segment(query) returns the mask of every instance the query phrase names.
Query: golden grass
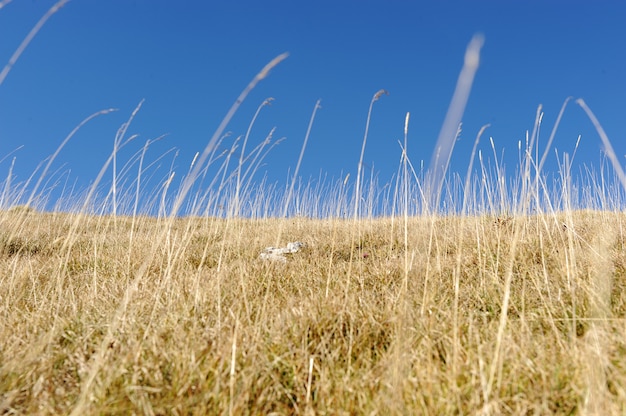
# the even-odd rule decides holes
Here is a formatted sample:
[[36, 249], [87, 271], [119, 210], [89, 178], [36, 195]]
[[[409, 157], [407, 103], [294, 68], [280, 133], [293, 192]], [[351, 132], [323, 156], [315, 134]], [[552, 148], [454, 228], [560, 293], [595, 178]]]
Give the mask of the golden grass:
[[[513, 217], [476, 216], [360, 219], [371, 214], [359, 202], [382, 203], [363, 194], [365, 182], [361, 172], [373, 103], [386, 91], [377, 91], [370, 104], [354, 190], [354, 220], [175, 218], [202, 172], [211, 165], [227, 124], [250, 91], [284, 58], [283, 53], [266, 65], [239, 95], [202, 153], [196, 155], [175, 199], [168, 206], [165, 195], [175, 172], [168, 173], [158, 210], [165, 218], [102, 216], [36, 212], [39, 187], [60, 150], [85, 123], [112, 110], [104, 110], [87, 117], [65, 139], [49, 159], [33, 189], [12, 188], [10, 170], [2, 199], [5, 206], [26, 203], [0, 213], [0, 414], [533, 414], [626, 414], [626, 295], [625, 214], [606, 211], [581, 211]], [[406, 155], [409, 114], [405, 118], [404, 143], [396, 185], [389, 212], [407, 212], [417, 193], [424, 213], [439, 208], [449, 160], [484, 41], [478, 36], [469, 44], [452, 102], [434, 151], [429, 182], [419, 181]], [[461, 203], [453, 182], [452, 206], [459, 212], [494, 212], [511, 208], [525, 212], [542, 205], [538, 179], [569, 97], [564, 103], [538, 166], [533, 161], [543, 114], [540, 105], [530, 142], [527, 137], [523, 161], [520, 142], [520, 180], [509, 195], [493, 144], [496, 169], [485, 168], [480, 152], [481, 184], [473, 195], [470, 181], [475, 152], [485, 125], [476, 137]], [[234, 181], [231, 216], [246, 216], [241, 201], [250, 197], [253, 217], [279, 202], [286, 218], [318, 102], [315, 106], [288, 193], [275, 201], [263, 191], [251, 194], [252, 180], [271, 137], [244, 155], [248, 136], [264, 102], [255, 113], [244, 139], [237, 168], [227, 175], [230, 157], [223, 161], [217, 194], [193, 203], [191, 212], [203, 205], [219, 207]], [[93, 197], [108, 166], [112, 162], [111, 207], [118, 213], [117, 151], [136, 136], [124, 136], [141, 103], [115, 136], [114, 151], [78, 207], [98, 206]], [[347, 175], [342, 185], [300, 196], [300, 207], [345, 214]], [[618, 204], [620, 194], [591, 173], [586, 205], [607, 207]], [[45, 22], [68, 1], [58, 0], [30, 31], [0, 74], [0, 84]], [[259, 259], [263, 248], [302, 240], [306, 249], [290, 255], [286, 264]], [[577, 102], [594, 124], [621, 185], [626, 189], [626, 177], [598, 120], [581, 98]], [[567, 208], [572, 201], [571, 160], [564, 154], [557, 200]], [[154, 140], [147, 142], [140, 156], [133, 213], [137, 212], [145, 151]], [[157, 202], [149, 192], [148, 209]]]
[[[471, 217], [409, 218], [405, 245], [403, 221], [382, 219], [352, 221], [295, 219], [261, 220], [198, 218], [165, 219], [93, 217], [19, 210], [0, 213], [0, 413], [5, 414], [314, 414], [566, 414], [577, 413], [624, 414], [626, 410], [626, 260], [623, 213], [585, 211], [515, 218]], [[274, 245], [282, 227], [282, 243], [298, 240], [308, 245], [282, 265], [257, 259], [264, 247]], [[498, 335], [507, 270], [511, 270], [509, 307], [500, 345]]]

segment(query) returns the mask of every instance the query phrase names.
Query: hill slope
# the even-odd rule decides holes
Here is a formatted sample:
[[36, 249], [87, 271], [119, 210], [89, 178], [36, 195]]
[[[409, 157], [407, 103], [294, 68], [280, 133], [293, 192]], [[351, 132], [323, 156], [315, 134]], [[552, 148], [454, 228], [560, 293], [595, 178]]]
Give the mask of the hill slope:
[[[79, 414], [143, 413], [148, 414], [392, 413], [397, 414], [470, 414], [482, 411], [494, 414], [556, 413], [623, 414], [626, 410], [626, 258], [623, 213], [584, 211], [525, 217], [459, 217], [347, 220], [181, 218], [177, 219], [93, 217], [17, 210], [0, 213], [0, 413]], [[296, 240], [306, 244], [300, 252], [286, 255], [286, 263], [258, 258], [266, 246], [282, 246]]]

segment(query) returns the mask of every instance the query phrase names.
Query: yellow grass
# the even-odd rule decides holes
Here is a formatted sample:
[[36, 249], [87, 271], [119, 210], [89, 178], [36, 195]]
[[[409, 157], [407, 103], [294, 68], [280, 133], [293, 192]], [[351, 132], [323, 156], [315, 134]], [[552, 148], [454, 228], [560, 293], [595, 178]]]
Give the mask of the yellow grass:
[[[625, 214], [587, 211], [523, 217], [409, 217], [405, 242], [403, 221], [388, 219], [349, 220], [181, 218], [177, 219], [89, 217], [76, 214], [40, 213], [30, 209], [0, 212], [0, 414], [478, 414], [624, 414], [626, 410], [626, 285]], [[283, 264], [258, 259], [264, 247], [274, 245], [281, 227], [281, 244], [298, 240], [308, 245]], [[502, 306], [506, 292], [510, 295], [505, 316]]]
[[[120, 414], [485, 414], [626, 414], [626, 213], [610, 211], [622, 205], [626, 176], [597, 118], [581, 99], [576, 100], [596, 127], [616, 179], [605, 182], [605, 169], [572, 183], [570, 156], [564, 153], [556, 186], [549, 187], [542, 168], [569, 98], [565, 102], [540, 160], [537, 146], [542, 114], [539, 107], [533, 132], [519, 149], [518, 177], [508, 185], [492, 140], [495, 168], [478, 153], [479, 173], [473, 171], [476, 149], [485, 125], [476, 138], [464, 186], [456, 173], [447, 178], [449, 158], [478, 63], [482, 37], [473, 38], [428, 172], [416, 173], [407, 156], [409, 113], [406, 117], [400, 165], [395, 180], [379, 189], [373, 177], [366, 181], [361, 170], [373, 105], [385, 91], [376, 92], [370, 104], [354, 189], [348, 177], [331, 186], [310, 184], [296, 190], [297, 175], [319, 102], [315, 106], [296, 168], [285, 195], [252, 180], [262, 158], [276, 143], [268, 139], [244, 154], [249, 134], [244, 138], [237, 166], [229, 170], [230, 155], [235, 154], [237, 140], [223, 161], [217, 155], [225, 128], [245, 97], [286, 55], [277, 56], [257, 74], [230, 109], [202, 153], [198, 152], [173, 199], [167, 193], [175, 172], [170, 171], [155, 193], [142, 190], [143, 160], [151, 139], [127, 166], [139, 166], [130, 188], [122, 186], [133, 173], [117, 166], [118, 151], [136, 136], [124, 136], [141, 103], [115, 136], [113, 152], [86, 194], [55, 207], [69, 206], [70, 213], [41, 213], [32, 207], [48, 206], [48, 193], [40, 188], [56, 156], [81, 126], [110, 109], [92, 114], [68, 135], [47, 162], [33, 188], [28, 182], [13, 184], [12, 166], [2, 188], [0, 219], [0, 414], [60, 414], [83, 415]], [[59, 0], [36, 24], [0, 72], [0, 85], [38, 30], [67, 0]], [[260, 259], [264, 247], [303, 241], [306, 247], [283, 262]], [[113, 176], [109, 194], [100, 201], [101, 182], [111, 163]], [[201, 183], [211, 165], [218, 170], [207, 189]], [[158, 211], [159, 218], [115, 214]], [[220, 215], [225, 218], [180, 216], [188, 212]], [[532, 212], [536, 215], [486, 215], [498, 212]], [[602, 207], [597, 211], [573, 211], [571, 206]], [[379, 209], [402, 217], [374, 218]], [[464, 215], [429, 216], [440, 209]], [[325, 219], [287, 217], [295, 212]], [[85, 215], [77, 212], [114, 213], [110, 216]], [[353, 212], [353, 220], [335, 219]], [[265, 101], [250, 122], [250, 131]]]

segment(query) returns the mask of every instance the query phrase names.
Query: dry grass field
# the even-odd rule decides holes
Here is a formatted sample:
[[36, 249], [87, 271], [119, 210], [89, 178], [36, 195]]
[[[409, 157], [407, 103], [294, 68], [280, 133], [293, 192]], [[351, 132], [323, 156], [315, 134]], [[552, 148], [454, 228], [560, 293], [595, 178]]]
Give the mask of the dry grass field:
[[[344, 220], [338, 219], [251, 219], [115, 217], [39, 212], [23, 209], [0, 212], [0, 414], [624, 414], [626, 410], [626, 214], [601, 211], [580, 211], [519, 217], [463, 216]], [[264, 247], [301, 240], [306, 246], [282, 263], [258, 258]]]
[[[478, 133], [464, 180], [447, 168], [479, 58], [483, 38], [475, 37], [469, 45], [463, 68], [429, 169], [416, 171], [407, 156], [409, 113], [406, 117], [400, 163], [394, 180], [381, 187], [361, 172], [372, 106], [386, 91], [376, 92], [370, 104], [356, 177], [329, 184], [303, 183], [297, 175], [317, 108], [316, 104], [295, 170], [290, 172], [287, 186], [254, 182], [261, 161], [274, 144], [266, 140], [244, 154], [248, 138], [217, 155], [228, 123], [248, 93], [287, 55], [276, 56], [245, 88], [204, 149], [195, 156], [178, 187], [170, 187], [175, 173], [172, 169], [152, 191], [142, 188], [148, 169], [142, 165], [149, 144], [117, 168], [118, 151], [132, 139], [124, 136], [141, 103], [114, 137], [113, 152], [92, 184], [63, 201], [51, 200], [52, 162], [75, 132], [106, 109], [85, 118], [26, 182], [15, 182], [11, 167], [0, 191], [0, 415], [226, 414], [231, 415], [463, 415], [626, 414], [626, 195], [626, 175], [597, 119], [581, 98], [575, 101], [587, 114], [603, 142], [604, 157], [598, 173], [589, 167], [580, 179], [571, 177], [573, 156], [564, 153], [556, 174], [543, 171], [567, 98], [540, 159], [541, 106], [532, 133], [518, 143], [519, 163], [513, 175], [505, 174], [492, 140], [493, 159], [484, 158], [477, 146], [485, 127]], [[66, 1], [58, 0], [18, 48], [0, 75], [0, 84], [36, 32]], [[276, 259], [261, 258], [266, 247], [283, 247], [292, 242], [304, 243], [300, 250]]]

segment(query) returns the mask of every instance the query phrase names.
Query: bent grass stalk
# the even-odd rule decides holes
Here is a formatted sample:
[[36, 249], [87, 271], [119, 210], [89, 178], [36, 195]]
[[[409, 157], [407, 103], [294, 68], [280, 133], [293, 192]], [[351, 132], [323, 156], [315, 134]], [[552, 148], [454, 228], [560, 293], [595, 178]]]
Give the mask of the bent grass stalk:
[[213, 135], [202, 153], [198, 159], [197, 163], [188, 176], [181, 185], [181, 190], [174, 203], [172, 217], [177, 215], [181, 207], [183, 202], [203, 167], [206, 160], [215, 148], [226, 127], [243, 101], [259, 82], [268, 76], [269, 72], [281, 62], [288, 57], [287, 52], [277, 56], [264, 67], [254, 78], [242, 92], [235, 102], [231, 107]]
[[123, 123], [117, 133], [114, 139], [112, 166], [112, 174], [113, 174], [111, 190], [112, 194], [112, 204], [113, 216], [117, 217], [117, 156], [121, 148], [136, 138], [137, 138], [137, 134], [132, 136], [122, 143], [123, 140], [128, 128], [143, 104], [145, 100], [142, 99], [131, 114], [127, 122]]
[[611, 143], [607, 135], [595, 115], [581, 97], [575, 101], [585, 112], [593, 124], [600, 137], [605, 149], [605, 151], [614, 169], [623, 188], [626, 189], [626, 175], [618, 159]]
[[[31, 30], [18, 47], [8, 61], [8, 62], [0, 72], [0, 87], [8, 75], [8, 74], [22, 54], [34, 38], [51, 16], [55, 14], [58, 10], [66, 4], [70, 0], [59, 0], [47, 11]], [[7, 1], [0, 4], [0, 9], [10, 2]]]

